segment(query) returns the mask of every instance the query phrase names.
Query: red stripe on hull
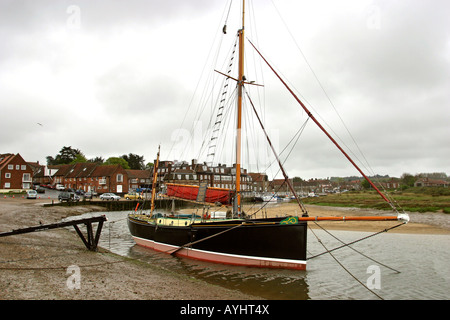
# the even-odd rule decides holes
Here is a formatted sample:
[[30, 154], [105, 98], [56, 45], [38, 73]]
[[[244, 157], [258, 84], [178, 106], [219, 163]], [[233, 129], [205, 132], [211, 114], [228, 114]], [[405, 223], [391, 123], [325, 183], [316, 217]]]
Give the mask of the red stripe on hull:
[[[219, 253], [192, 249], [181, 249], [175, 254], [178, 256], [204, 261], [218, 263], [240, 266], [244, 266], [264, 268], [277, 268], [299, 270], [306, 270], [306, 261], [290, 261], [283, 259], [241, 256], [237, 255]], [[179, 247], [156, 242], [138, 237], [133, 237], [134, 240], [138, 245], [152, 249], [156, 251], [167, 253], [169, 254]]]

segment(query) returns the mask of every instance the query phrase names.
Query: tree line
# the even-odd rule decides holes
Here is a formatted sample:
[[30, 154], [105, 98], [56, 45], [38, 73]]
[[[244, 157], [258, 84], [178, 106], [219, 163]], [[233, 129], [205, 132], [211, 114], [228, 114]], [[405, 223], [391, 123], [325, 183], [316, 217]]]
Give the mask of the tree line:
[[124, 169], [143, 170], [148, 170], [153, 168], [153, 163], [151, 162], [145, 164], [145, 160], [143, 156], [131, 153], [123, 155], [118, 157], [111, 157], [105, 160], [103, 157], [99, 156], [88, 160], [81, 150], [74, 148], [70, 146], [63, 146], [59, 153], [54, 156], [46, 156], [47, 165], [60, 165], [65, 164], [88, 163], [95, 163], [101, 165], [121, 165]]

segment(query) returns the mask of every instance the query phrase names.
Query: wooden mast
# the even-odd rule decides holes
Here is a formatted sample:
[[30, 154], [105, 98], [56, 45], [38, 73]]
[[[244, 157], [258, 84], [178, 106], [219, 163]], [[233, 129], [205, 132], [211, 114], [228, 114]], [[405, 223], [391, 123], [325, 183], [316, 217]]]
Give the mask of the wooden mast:
[[242, 5], [242, 28], [238, 31], [239, 37], [239, 64], [238, 87], [237, 117], [236, 149], [236, 190], [237, 212], [238, 216], [241, 212], [241, 139], [242, 117], [242, 111], [243, 89], [245, 79], [244, 76], [244, 33], [245, 11], [245, 0], [243, 0]]
[[158, 150], [156, 162], [154, 166], [153, 175], [152, 189], [151, 206], [151, 211], [150, 215], [152, 215], [155, 207], [155, 203], [154, 203], [156, 191], [157, 174], [158, 170], [159, 162], [160, 150], [160, 146], [158, 146]]

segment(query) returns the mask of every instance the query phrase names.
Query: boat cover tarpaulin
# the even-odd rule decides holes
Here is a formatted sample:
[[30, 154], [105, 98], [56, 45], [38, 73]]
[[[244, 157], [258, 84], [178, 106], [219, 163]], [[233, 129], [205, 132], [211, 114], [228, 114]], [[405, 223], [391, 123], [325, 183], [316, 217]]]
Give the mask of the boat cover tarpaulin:
[[[167, 186], [167, 195], [169, 196], [196, 201], [199, 190], [199, 186], [193, 185], [176, 184], [168, 183]], [[234, 190], [223, 188], [219, 188], [209, 187], [206, 189], [205, 202], [213, 203], [218, 202], [224, 204], [231, 204], [231, 200], [234, 194]]]

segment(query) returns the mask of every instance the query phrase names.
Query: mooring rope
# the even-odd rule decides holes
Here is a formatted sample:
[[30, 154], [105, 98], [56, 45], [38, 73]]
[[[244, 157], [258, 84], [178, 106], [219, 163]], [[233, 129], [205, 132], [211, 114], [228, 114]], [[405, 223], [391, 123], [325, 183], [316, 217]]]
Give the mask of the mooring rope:
[[[246, 222], [245, 221], [240, 224], [233, 227], [220, 232], [204, 238], [200, 239], [196, 241], [190, 242], [183, 245], [176, 249], [172, 252], [169, 254], [173, 255], [180, 250], [193, 245], [204, 241], [220, 235], [232, 230], [240, 227], [246, 224]], [[174, 249], [170, 249], [166, 251], [164, 252], [167, 253]]]
[[[384, 300], [382, 297], [368, 287], [363, 283], [346, 268], [332, 253], [325, 245], [316, 234], [309, 225], [309, 228], [313, 234], [316, 238], [319, 243], [323, 246], [326, 251], [347, 273], [365, 288], [377, 297], [382, 300]], [[317, 225], [317, 224], [315, 221], [314, 223]]]
[[374, 262], [394, 271], [399, 274], [401, 272], [380, 262], [368, 256], [352, 247], [350, 246], [356, 243], [382, 233], [387, 232], [393, 229], [403, 225], [404, 223], [399, 224], [391, 227], [370, 235], [357, 240], [353, 241], [349, 243], [346, 243], [341, 240], [324, 228], [318, 224], [317, 223], [315, 224], [331, 236], [343, 244], [343, 245], [340, 246], [335, 248], [328, 251], [323, 252], [307, 258], [307, 260], [310, 260], [314, 258], [318, 257], [327, 253], [332, 252], [345, 247], [348, 247], [361, 255]]

